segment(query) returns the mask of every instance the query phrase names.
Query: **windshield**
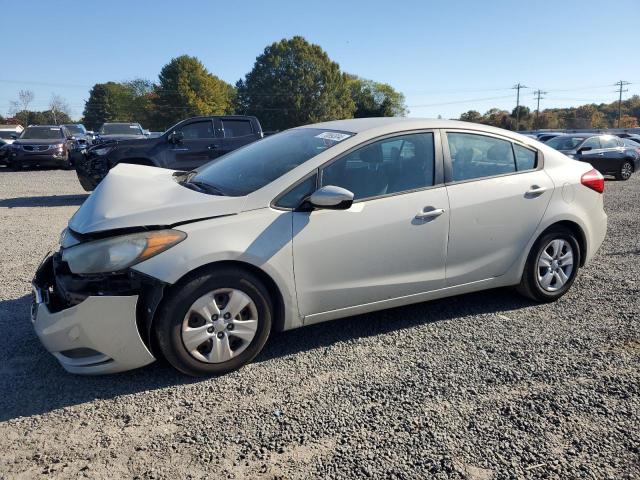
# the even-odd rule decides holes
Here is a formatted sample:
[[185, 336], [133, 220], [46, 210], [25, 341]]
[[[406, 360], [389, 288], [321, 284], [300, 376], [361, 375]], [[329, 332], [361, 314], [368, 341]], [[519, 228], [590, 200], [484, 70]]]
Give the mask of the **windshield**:
[[0, 138], [3, 139], [10, 139], [12, 138], [11, 135], [17, 135], [17, 132], [13, 131], [0, 131]]
[[555, 149], [560, 150], [574, 150], [584, 141], [586, 137], [562, 136], [558, 136], [546, 142], [547, 145]]
[[60, 127], [29, 127], [23, 131], [19, 139], [57, 139], [63, 137], [62, 132]]
[[66, 128], [73, 134], [79, 134], [84, 135], [85, 133], [85, 131], [83, 127], [79, 125], [65, 125]]
[[99, 133], [102, 135], [143, 135], [142, 130], [139, 125], [125, 124], [106, 124], [101, 127]]
[[236, 150], [200, 168], [197, 174], [189, 181], [203, 183], [211, 186], [228, 195], [246, 195], [264, 186], [331, 147], [353, 135], [354, 133], [311, 128], [289, 130], [263, 139]]

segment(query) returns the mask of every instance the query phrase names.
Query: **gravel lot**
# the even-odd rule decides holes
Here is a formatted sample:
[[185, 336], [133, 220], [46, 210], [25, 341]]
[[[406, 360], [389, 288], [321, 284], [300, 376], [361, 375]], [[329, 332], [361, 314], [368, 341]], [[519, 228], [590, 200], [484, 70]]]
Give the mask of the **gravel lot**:
[[0, 478], [177, 478], [475, 478], [640, 478], [640, 174], [625, 182], [608, 181], [605, 198], [610, 231], [601, 251], [589, 267], [581, 271], [571, 292], [554, 305], [533, 305], [508, 290], [496, 290], [390, 310], [275, 335], [253, 365], [219, 379], [191, 380], [158, 363], [137, 371], [104, 377], [83, 377], [67, 374], [38, 343], [29, 320], [29, 284], [36, 267], [85, 196], [72, 172], [54, 171], [9, 172], [0, 168], [0, 270]]

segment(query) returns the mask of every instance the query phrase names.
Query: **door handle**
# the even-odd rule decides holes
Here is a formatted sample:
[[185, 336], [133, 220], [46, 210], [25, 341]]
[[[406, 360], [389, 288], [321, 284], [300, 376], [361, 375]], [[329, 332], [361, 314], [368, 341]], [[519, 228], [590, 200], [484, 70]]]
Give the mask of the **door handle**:
[[443, 209], [435, 209], [432, 207], [425, 207], [422, 211], [418, 212], [415, 216], [415, 219], [423, 220], [428, 219], [435, 218], [443, 214], [446, 211]]
[[547, 187], [543, 187], [536, 185], [534, 185], [530, 187], [530, 188], [526, 193], [527, 196], [534, 196], [539, 195], [543, 193], [549, 189]]
[[604, 156], [604, 153], [601, 152], [601, 153], [596, 154], [599, 156]]

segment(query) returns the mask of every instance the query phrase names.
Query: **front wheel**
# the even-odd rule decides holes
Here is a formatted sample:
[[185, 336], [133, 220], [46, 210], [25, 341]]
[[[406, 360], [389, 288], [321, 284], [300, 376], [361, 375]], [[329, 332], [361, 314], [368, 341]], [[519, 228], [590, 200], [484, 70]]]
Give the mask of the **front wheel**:
[[578, 242], [573, 233], [565, 228], [557, 227], [542, 235], [534, 245], [528, 257], [521, 281], [517, 288], [518, 292], [527, 297], [539, 302], [553, 302], [562, 296], [568, 291], [575, 279], [580, 262], [581, 254]]
[[621, 165], [620, 169], [616, 175], [616, 179], [624, 181], [628, 180], [631, 176], [633, 172], [633, 166], [631, 162], [630, 161], [626, 161]]
[[220, 375], [238, 369], [251, 361], [262, 349], [268, 338], [271, 328], [272, 310], [268, 292], [259, 279], [250, 273], [239, 269], [224, 268], [210, 271], [194, 276], [171, 291], [159, 310], [155, 326], [155, 334], [161, 351], [167, 360], [178, 370], [191, 376]]

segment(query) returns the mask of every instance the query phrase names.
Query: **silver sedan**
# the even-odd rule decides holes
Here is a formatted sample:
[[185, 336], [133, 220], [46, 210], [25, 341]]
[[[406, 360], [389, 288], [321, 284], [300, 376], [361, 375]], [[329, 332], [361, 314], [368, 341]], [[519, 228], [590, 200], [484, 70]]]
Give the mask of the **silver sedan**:
[[114, 168], [71, 219], [62, 236], [60, 250], [45, 260], [34, 277], [33, 323], [42, 342], [69, 372], [88, 374], [110, 373], [140, 367], [162, 356], [183, 373], [194, 375], [223, 374], [247, 364], [259, 353], [273, 330], [286, 330], [363, 313], [485, 289], [512, 286], [535, 302], [554, 302], [569, 290], [580, 268], [591, 259], [605, 238], [607, 219], [603, 209], [604, 179], [590, 165], [575, 161], [533, 139], [489, 126], [442, 120], [381, 118], [335, 121], [291, 129], [236, 150], [192, 172], [122, 164]]

